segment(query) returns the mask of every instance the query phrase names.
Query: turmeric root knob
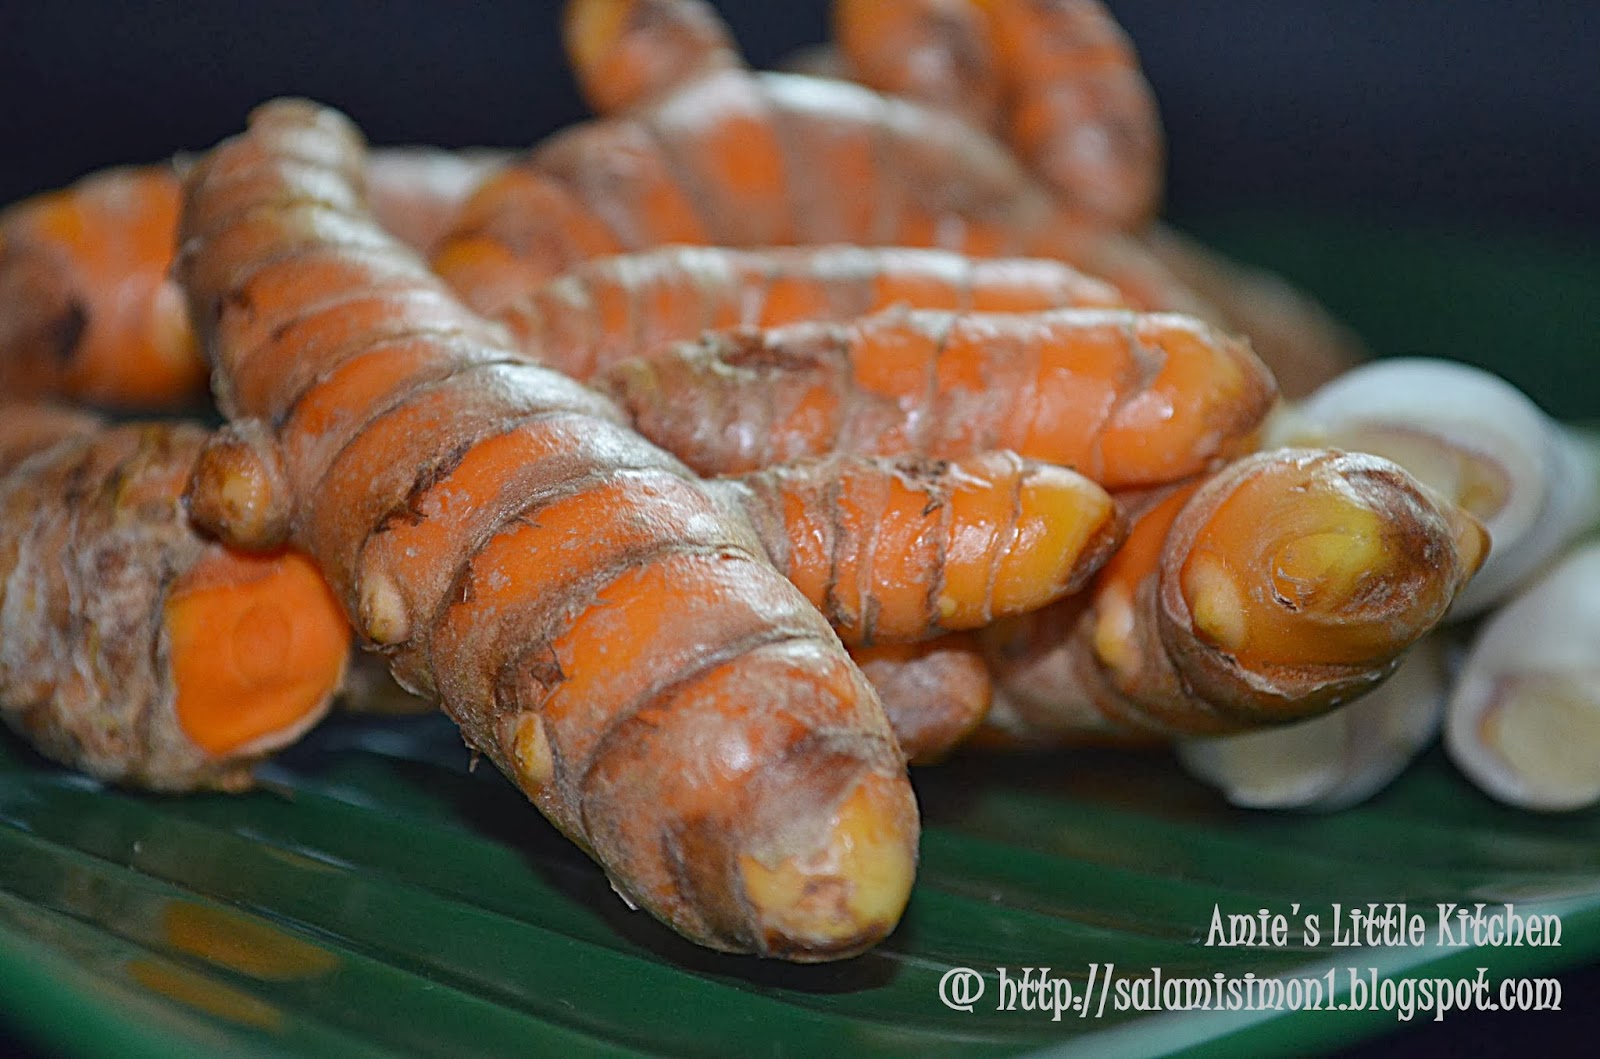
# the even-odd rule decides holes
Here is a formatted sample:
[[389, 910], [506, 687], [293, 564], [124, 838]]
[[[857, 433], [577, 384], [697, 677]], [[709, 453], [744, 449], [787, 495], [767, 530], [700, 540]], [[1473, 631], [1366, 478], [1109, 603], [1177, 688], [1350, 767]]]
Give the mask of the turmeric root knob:
[[214, 548], [175, 582], [164, 608], [164, 624], [175, 691], [175, 712], [182, 730], [196, 745], [215, 756], [275, 749], [292, 741], [322, 715], [342, 681], [350, 646], [350, 631], [334, 597], [312, 563], [296, 552], [257, 557]]
[[[1004, 549], [995, 570], [991, 609], [994, 616], [1030, 611], [1080, 589], [1110, 556], [1123, 537], [1126, 527], [1112, 498], [1089, 480], [1065, 469], [1045, 464], [1031, 464], [1018, 485], [1018, 508], [1015, 537]], [[960, 464], [993, 465], [992, 456]]]
[[[581, 832], [604, 865], [627, 865], [628, 875], [612, 871], [613, 885], [633, 902], [650, 908], [697, 941], [715, 948], [806, 962], [844, 958], [875, 945], [892, 930], [909, 898], [917, 850], [917, 815], [900, 752], [885, 726], [881, 737], [865, 739], [846, 727], [861, 713], [866, 681], [846, 660], [803, 640], [767, 643], [667, 690], [606, 735], [604, 753], [584, 765], [558, 752], [562, 712], [549, 702], [543, 712], [558, 745], [554, 779], [536, 797], [541, 807], [554, 804], [562, 787], [582, 789]], [[675, 747], [686, 764], [670, 771], [653, 764]], [[569, 833], [578, 831], [559, 810], [551, 815]], [[768, 708], [753, 714], [749, 705], [765, 696]]]
[[1218, 735], [1313, 717], [1377, 685], [1395, 671], [1405, 651], [1438, 622], [1485, 557], [1488, 537], [1472, 517], [1428, 491], [1397, 466], [1379, 458], [1330, 450], [1285, 449], [1255, 454], [1160, 497], [1124, 497], [1134, 508], [1150, 503], [1088, 593], [996, 627], [984, 636], [996, 682], [994, 713], [1010, 735], [1030, 742], [1112, 735]]
[[249, 550], [268, 550], [281, 546], [289, 532], [291, 509], [281, 461], [274, 444], [260, 423], [227, 426], [209, 439], [197, 462], [185, 497], [191, 521], [201, 530], [233, 546]]

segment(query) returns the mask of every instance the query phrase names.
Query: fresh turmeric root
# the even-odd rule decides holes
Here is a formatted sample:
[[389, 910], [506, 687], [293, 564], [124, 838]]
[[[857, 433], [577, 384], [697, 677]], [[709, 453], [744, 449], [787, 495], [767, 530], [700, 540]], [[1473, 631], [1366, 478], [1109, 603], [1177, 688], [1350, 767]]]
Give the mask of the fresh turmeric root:
[[956, 115], [977, 129], [999, 135], [1003, 133], [1002, 72], [984, 7], [969, 0], [835, 0], [832, 6], [832, 26], [836, 49], [828, 58], [831, 67], [817, 64], [825, 53], [812, 53], [812, 65], [799, 70], [787, 63], [786, 69], [855, 81], [887, 95], [907, 99], [935, 111]]
[[1099, 486], [1066, 469], [1023, 460], [1011, 452], [995, 452], [955, 462], [911, 459], [898, 461], [845, 454], [770, 468], [720, 482], [734, 503], [748, 512], [773, 561], [832, 623], [846, 643], [864, 645], [917, 641], [984, 626], [999, 617], [1028, 612], [1079, 590], [1120, 544], [1124, 528], [1116, 504]]
[[1287, 397], [1297, 400], [1369, 356], [1362, 341], [1310, 297], [1271, 274], [1238, 263], [1153, 220], [1163, 182], [1162, 135], [1154, 101], [1124, 34], [1097, 0], [835, 0], [833, 24], [840, 44], [839, 75], [963, 118], [1008, 140], [1027, 168], [1047, 181], [1068, 207], [1086, 210], [1105, 224], [1132, 234], [1167, 270], [1215, 311], [1214, 323], [1249, 338]]
[[1025, 728], [1058, 740], [1128, 735], [1216, 734], [1304, 718], [1332, 708], [1377, 684], [1393, 671], [1405, 649], [1436, 625], [1488, 552], [1487, 534], [1473, 517], [1428, 492], [1396, 465], [1376, 457], [1325, 450], [1285, 449], [1246, 456], [1207, 478], [1179, 487], [1137, 519], [1126, 542], [1085, 594], [1034, 614], [1002, 622], [983, 634], [1013, 732]]
[[833, 451], [952, 458], [993, 449], [1009, 449], [1024, 457], [1071, 468], [1112, 490], [1173, 483], [1248, 450], [1277, 393], [1270, 375], [1246, 346], [1185, 317], [1111, 310], [1074, 310], [1014, 315], [892, 310], [848, 324], [800, 324], [768, 330], [720, 332], [656, 358], [622, 363], [608, 378], [608, 385], [641, 431], [703, 473], [736, 473]]
[[207, 434], [198, 427], [175, 425], [104, 426], [86, 413], [35, 404], [0, 406], [0, 627], [0, 715], [46, 755], [107, 781], [164, 790], [248, 787], [256, 761], [295, 740], [324, 714], [341, 680], [350, 644], [349, 629], [315, 567], [296, 553], [244, 555], [198, 537], [185, 516], [181, 497]]
[[563, 40], [583, 95], [599, 113], [610, 114], [669, 95], [685, 84], [724, 71], [741, 69], [744, 62], [723, 21], [710, 4], [627, 0], [603, 0], [593, 3], [570, 3], [565, 6], [562, 28]]
[[1136, 231], [1153, 219], [1158, 209], [1163, 186], [1164, 142], [1156, 101], [1125, 33], [1099, 0], [836, 0], [833, 9], [835, 34], [852, 75], [870, 87], [962, 116], [979, 128], [997, 129], [1029, 169], [1041, 175], [1066, 206], [1116, 230]]
[[[766, 555], [849, 644], [866, 645], [926, 640], [1030, 610], [1078, 590], [1111, 555], [1125, 531], [1120, 511], [1104, 490], [1070, 471], [997, 452], [951, 464], [927, 460], [839, 456], [776, 467], [706, 483], [713, 496], [752, 521]], [[235, 542], [266, 547], [287, 532], [286, 513], [260, 516], [287, 487], [281, 468], [262, 437], [225, 432], [217, 436], [197, 475], [190, 506], [203, 525], [219, 527]], [[947, 698], [924, 701], [909, 696], [929, 679], [895, 672], [901, 664], [926, 673], [930, 667], [917, 652], [879, 652], [868, 677], [876, 689], [894, 696], [883, 703], [896, 738], [910, 758], [931, 761], [954, 748], [935, 739], [960, 737], [982, 713], [968, 682]]]
[[915, 859], [917, 816], [899, 752], [875, 697], [819, 614], [766, 561], [750, 526], [728, 512], [675, 460], [631, 433], [605, 399], [492, 343], [492, 335], [356, 205], [349, 182], [362, 166], [360, 137], [339, 115], [303, 103], [275, 102], [255, 113], [248, 133], [215, 149], [189, 176], [179, 269], [236, 431], [197, 478], [197, 510], [253, 463], [259, 472], [242, 491], [264, 503], [220, 507], [242, 514], [236, 537], [263, 544], [279, 526], [314, 556], [364, 638], [384, 651], [403, 684], [438, 696], [467, 739], [604, 866], [620, 893], [702, 945], [807, 960], [839, 958], [871, 946], [893, 927], [909, 894]]
[[[991, 687], [976, 641], [944, 635], [925, 645], [881, 641], [934, 635], [1032, 608], [1078, 587], [1109, 555], [1123, 529], [1116, 508], [1102, 490], [1064, 470], [993, 453], [959, 466], [838, 457], [721, 481], [713, 486], [751, 515], [779, 566], [847, 637], [881, 644], [857, 649], [855, 657], [881, 699], [898, 743], [914, 764], [928, 763], [947, 755], [985, 715]], [[156, 664], [157, 679], [177, 683], [176, 711], [189, 741], [207, 753], [204, 774], [186, 774], [147, 742], [118, 747], [114, 767], [96, 765], [72, 746], [55, 753], [59, 759], [128, 785], [177, 790], [203, 785], [241, 790], [259, 758], [288, 744], [323, 713], [334, 689], [356, 709], [399, 714], [433, 709], [432, 704], [404, 693], [360, 657], [343, 680], [329, 666], [350, 637], [343, 615], [304, 559], [286, 556], [265, 559], [223, 550], [175, 582], [163, 632], [173, 646]], [[74, 434], [101, 429], [92, 417], [42, 405], [9, 406], [0, 440], [0, 471]], [[241, 754], [226, 742], [234, 734], [266, 731], [277, 710], [285, 724]], [[145, 563], [147, 582], [130, 590], [142, 594], [159, 593], [159, 565]], [[107, 666], [93, 642], [77, 642], [87, 666]], [[88, 727], [103, 701], [96, 698], [74, 711]], [[812, 530], [828, 541], [813, 554], [797, 554]], [[925, 537], [901, 555], [886, 536]], [[173, 530], [176, 542], [196, 547], [192, 532]], [[55, 657], [60, 656], [69, 633], [57, 629]]]
[[[593, 257], [677, 243], [756, 246], [841, 243], [936, 247], [982, 256], [1033, 256], [1059, 259], [1110, 282], [1136, 307], [1205, 312], [1203, 304], [1136, 243], [1060, 209], [1051, 194], [1027, 177], [1002, 147], [960, 120], [840, 82], [747, 71], [715, 14], [699, 0], [578, 0], [568, 6], [568, 48], [581, 84], [591, 88], [591, 101], [613, 117], [564, 130], [488, 181], [471, 197], [434, 265], [466, 298], [488, 275], [529, 290]], [[637, 79], [614, 74], [618, 68], [653, 71]]]
[[506, 324], [525, 353], [584, 381], [631, 357], [652, 357], [675, 342], [698, 338], [703, 332], [740, 326], [767, 327], [802, 321], [848, 321], [901, 303], [911, 308], [960, 311], [1017, 312], [1069, 307], [1119, 307], [1124, 303], [1114, 288], [1056, 261], [1037, 259], [975, 259], [951, 252], [927, 249], [838, 246], [753, 249], [677, 246], [586, 261], [556, 279], [527, 291], [495, 267], [469, 278], [455, 275], [469, 303], [482, 314]]
[[[1038, 260], [973, 261], [945, 251], [835, 248], [756, 251], [685, 247], [590, 263], [539, 292], [533, 302], [544, 339], [529, 343], [568, 373], [583, 376], [595, 361], [614, 360], [639, 348], [698, 333], [698, 324], [731, 312], [761, 322], [815, 314], [842, 317], [893, 302], [975, 309], [1119, 303], [1114, 290], [1057, 262]], [[435, 221], [485, 161], [424, 150], [388, 150], [371, 159], [364, 172], [392, 231]], [[1062, 571], [1078, 569], [1077, 580], [1104, 560], [1109, 537], [1108, 502], [1081, 491], [1082, 483], [1071, 487], [1091, 528], [1080, 540], [1098, 544], [1081, 555], [1045, 552], [1075, 540], [1080, 526], [1025, 522], [1009, 531], [997, 524], [987, 541], [997, 552], [987, 558], [1020, 569], [1060, 562]], [[967, 627], [976, 613], [990, 617], [1019, 612], [1060, 593], [1065, 585], [1047, 581], [1029, 596], [963, 602], [963, 615], [934, 619], [920, 613], [903, 621], [921, 623], [916, 634], [879, 600], [897, 586], [887, 582], [860, 585], [862, 613], [884, 616], [867, 638], [934, 635], [944, 627]], [[234, 476], [224, 489], [200, 488], [202, 519], [238, 522], [240, 512], [204, 511], [204, 504], [250, 507], [280, 483], [253, 482]], [[107, 250], [128, 243], [127, 219], [108, 215], [98, 241], [106, 260], [153, 278], [168, 267], [157, 253], [137, 258]], [[924, 549], [902, 560], [901, 600], [942, 586], [943, 553]], [[982, 512], [1011, 511], [1011, 486], [956, 472], [963, 506]], [[811, 512], [797, 514], [796, 533], [816, 526], [824, 501], [838, 493], [833, 483], [818, 481], [815, 468], [782, 472], [784, 482], [810, 482], [801, 498], [812, 502]], [[154, 166], [143, 173], [142, 194], [176, 196], [176, 170]], [[876, 537], [844, 535], [828, 557], [847, 570], [866, 559], [847, 550], [858, 543], [870, 549]], [[116, 355], [103, 361], [117, 371], [137, 369], [145, 358], [124, 336]], [[143, 394], [150, 402], [182, 406], [189, 397], [155, 388]], [[927, 495], [928, 511], [904, 513], [925, 520], [949, 506]], [[770, 554], [788, 557], [792, 548], [779, 536], [766, 540]], [[108, 273], [85, 296], [103, 296], [119, 282]], [[1037, 468], [1027, 472], [1035, 490], [1059, 471]], [[873, 669], [894, 687], [909, 686], [888, 677], [894, 665], [882, 660]], [[795, 573], [819, 587], [828, 579], [801, 568]], [[836, 621], [841, 614], [834, 602], [812, 597]], [[916, 709], [898, 709], [893, 716], [913, 725]], [[967, 540], [959, 523], [948, 527], [952, 541]], [[897, 477], [898, 471], [884, 463], [875, 474]], [[79, 197], [96, 182], [87, 181], [70, 192]], [[97, 380], [105, 386], [116, 380], [102, 371]], [[839, 626], [852, 639], [862, 630]], [[980, 498], [982, 491], [997, 488], [992, 499]], [[413, 230], [413, 244], [427, 238]], [[1055, 484], [1045, 491], [1065, 496]]]
[[[68, 187], [29, 198], [0, 212], [0, 391], [9, 399], [66, 400], [124, 411], [188, 412], [207, 404], [207, 369], [189, 321], [181, 290], [171, 275], [181, 190], [180, 163], [111, 169], [93, 174]], [[494, 152], [459, 152], [414, 148], [377, 151], [363, 176], [379, 223], [422, 252], [442, 235], [466, 194], [503, 160]]]
[[168, 276], [179, 204], [177, 179], [171, 168], [157, 166], [100, 172], [71, 187], [23, 201], [0, 213], [0, 390], [10, 399], [57, 397], [113, 407], [137, 409], [180, 407], [203, 399], [206, 375], [186, 317], [181, 291]]

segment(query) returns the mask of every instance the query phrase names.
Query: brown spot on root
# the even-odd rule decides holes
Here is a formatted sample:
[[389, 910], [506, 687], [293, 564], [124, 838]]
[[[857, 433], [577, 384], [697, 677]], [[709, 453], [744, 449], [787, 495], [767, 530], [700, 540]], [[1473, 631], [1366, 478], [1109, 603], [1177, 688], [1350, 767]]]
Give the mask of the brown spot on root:
[[73, 298], [62, 312], [47, 322], [44, 327], [44, 335], [47, 344], [57, 362], [64, 368], [70, 365], [76, 354], [88, 326], [89, 316], [87, 307], [80, 300]]

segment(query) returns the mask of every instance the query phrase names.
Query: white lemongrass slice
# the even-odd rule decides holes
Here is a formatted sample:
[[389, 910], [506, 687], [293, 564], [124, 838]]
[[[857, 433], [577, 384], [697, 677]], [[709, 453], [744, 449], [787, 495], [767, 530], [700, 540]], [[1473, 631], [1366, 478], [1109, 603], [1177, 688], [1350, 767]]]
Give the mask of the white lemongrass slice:
[[1473, 782], [1496, 799], [1525, 808], [1553, 811], [1580, 809], [1600, 802], [1600, 546], [1597, 542], [1574, 551], [1485, 623], [1468, 655], [1447, 708], [1446, 745], [1454, 761]]
[[1272, 444], [1316, 444], [1367, 452], [1394, 460], [1427, 485], [1481, 519], [1491, 536], [1491, 553], [1484, 566], [1455, 602], [1452, 619], [1477, 614], [1510, 594], [1600, 516], [1600, 460], [1591, 444], [1555, 421], [1516, 388], [1492, 374], [1464, 364], [1437, 359], [1405, 358], [1377, 362], [1359, 367], [1324, 386], [1296, 408], [1272, 421], [1268, 442]]
[[1418, 642], [1389, 681], [1343, 708], [1308, 721], [1231, 736], [1183, 741], [1176, 746], [1180, 760], [1192, 775], [1221, 789], [1231, 803], [1248, 808], [1330, 811], [1348, 807], [1378, 793], [1400, 774], [1415, 755], [1431, 743], [1438, 731], [1445, 696], [1444, 661], [1436, 636]]

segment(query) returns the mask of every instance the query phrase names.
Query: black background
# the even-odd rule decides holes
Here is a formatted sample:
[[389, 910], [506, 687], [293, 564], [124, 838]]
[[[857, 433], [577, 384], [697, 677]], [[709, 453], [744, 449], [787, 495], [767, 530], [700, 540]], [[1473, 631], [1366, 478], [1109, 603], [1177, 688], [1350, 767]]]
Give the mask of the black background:
[[[1600, 226], [1600, 4], [1578, 0], [1111, 0], [1137, 44], [1162, 105], [1171, 145], [1172, 209], [1181, 216], [1273, 203], [1441, 220], [1453, 225], [1512, 225], [1593, 236]], [[583, 113], [558, 51], [555, 1], [353, 3], [97, 3], [80, 0], [0, 2], [0, 202], [68, 181], [95, 167], [202, 148], [239, 128], [249, 107], [276, 94], [306, 94], [348, 111], [376, 142], [524, 145]], [[753, 61], [763, 63], [825, 35], [825, 0], [721, 2]]]
[[[1162, 106], [1170, 147], [1170, 208], [1180, 217], [1282, 205], [1457, 228], [1533, 230], [1592, 245], [1600, 223], [1600, 2], [1537, 0], [1110, 0], [1135, 41]], [[248, 108], [276, 94], [304, 94], [345, 109], [375, 142], [521, 146], [584, 114], [558, 52], [554, 1], [353, 3], [95, 3], [84, 0], [0, 0], [0, 202], [67, 182], [95, 168], [201, 149], [240, 128]], [[1548, 1055], [1553, 1036], [1586, 1028], [1593, 1044], [1600, 972], [1566, 975], [1568, 1014], [1454, 1017], [1442, 1026], [1416, 1027], [1360, 1050], [1360, 1054], [1503, 1054], [1524, 1040]], [[825, 35], [824, 0], [724, 2], [724, 9], [753, 62], [763, 64]]]

